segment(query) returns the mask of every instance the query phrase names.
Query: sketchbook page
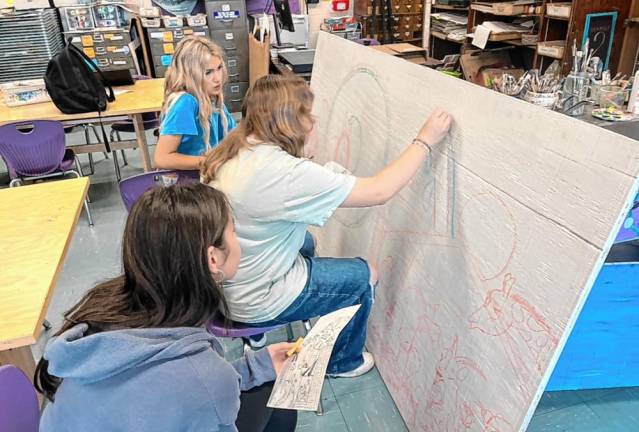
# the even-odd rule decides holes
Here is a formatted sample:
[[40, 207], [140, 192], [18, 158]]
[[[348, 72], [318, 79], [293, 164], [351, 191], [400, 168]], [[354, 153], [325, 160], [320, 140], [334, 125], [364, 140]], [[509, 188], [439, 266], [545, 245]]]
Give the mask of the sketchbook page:
[[325, 375], [333, 347], [340, 333], [360, 307], [360, 304], [341, 309], [321, 317], [315, 324], [302, 343], [300, 352], [292, 355], [286, 362], [276, 381], [267, 405], [268, 407], [276, 408], [315, 411], [318, 407]]

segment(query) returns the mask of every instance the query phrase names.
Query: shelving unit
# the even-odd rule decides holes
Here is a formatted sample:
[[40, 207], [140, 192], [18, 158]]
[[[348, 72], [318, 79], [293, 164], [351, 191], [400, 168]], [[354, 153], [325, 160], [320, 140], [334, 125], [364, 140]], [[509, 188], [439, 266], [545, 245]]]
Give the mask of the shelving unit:
[[354, 7], [354, 15], [362, 27], [362, 37], [376, 39], [382, 43], [397, 42], [418, 42], [422, 40], [424, 0], [355, 0]]
[[[555, 60], [560, 60], [563, 74], [569, 73], [572, 62], [572, 49], [573, 41], [577, 40], [577, 47], [581, 46], [586, 19], [589, 14], [616, 11], [618, 15], [612, 47], [612, 53], [609, 67], [614, 73], [619, 62], [624, 31], [623, 23], [629, 16], [631, 0], [625, 0], [559, 0], [538, 0], [536, 13], [524, 13], [513, 15], [506, 15], [479, 10], [484, 8], [476, 3], [499, 3], [507, 0], [471, 0], [469, 15], [468, 32], [472, 33], [475, 27], [485, 21], [499, 21], [510, 22], [522, 18], [530, 18], [535, 19], [535, 29], [539, 36], [539, 43], [556, 42], [562, 42], [564, 46], [563, 53], [559, 55], [539, 53], [537, 46], [523, 44], [518, 39], [497, 41], [491, 39], [486, 49], [490, 49], [506, 45], [515, 46], [516, 57], [522, 60], [518, 66], [528, 69], [535, 67], [544, 70]], [[572, 3], [569, 16], [561, 16], [548, 13], [548, 6], [554, 3]]]
[[[458, 54], [460, 51], [460, 47], [466, 42], [463, 40], [455, 40], [448, 38], [447, 34], [432, 29], [432, 22], [431, 24], [429, 50], [430, 56], [437, 59], [443, 59], [446, 55], [453, 54]], [[431, 13], [444, 12], [457, 13], [461, 15], [468, 15], [469, 7], [461, 7], [445, 4], [435, 3], [431, 5]]]
[[[623, 22], [629, 17], [631, 0], [573, 0], [569, 18], [545, 14], [542, 18], [542, 22], [539, 40], [541, 43], [551, 41], [564, 41], [565, 47], [562, 57], [537, 54], [535, 60], [535, 67], [545, 70], [554, 60], [560, 60], [562, 72], [566, 74], [570, 71], [572, 63], [572, 51], [573, 41], [576, 41], [577, 48], [581, 47], [586, 19], [589, 14], [609, 12], [618, 12], [612, 47], [612, 54], [608, 67], [611, 71], [616, 72], [621, 53], [621, 49], [624, 33]], [[568, 3], [568, 0], [544, 0], [544, 12], [548, 11], [548, 5], [555, 3]]]

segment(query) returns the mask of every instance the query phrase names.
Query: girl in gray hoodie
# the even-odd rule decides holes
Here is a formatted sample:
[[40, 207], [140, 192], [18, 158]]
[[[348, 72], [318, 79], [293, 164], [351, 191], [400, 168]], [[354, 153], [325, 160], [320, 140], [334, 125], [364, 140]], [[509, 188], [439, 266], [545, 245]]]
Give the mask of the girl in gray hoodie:
[[271, 384], [281, 368], [291, 343], [274, 344], [261, 351], [251, 352], [231, 364], [225, 361], [220, 343], [202, 327], [217, 313], [227, 312], [221, 286], [225, 279], [233, 277], [238, 267], [240, 251], [229, 206], [222, 192], [201, 184], [157, 188], [146, 193], [135, 204], [126, 222], [122, 250], [124, 274], [98, 285], [87, 293], [65, 316], [63, 327], [48, 344], [35, 373], [36, 388], [49, 399], [41, 419], [40, 432], [91, 431], [167, 431], [291, 431], [295, 429], [296, 411], [273, 410], [265, 407]]

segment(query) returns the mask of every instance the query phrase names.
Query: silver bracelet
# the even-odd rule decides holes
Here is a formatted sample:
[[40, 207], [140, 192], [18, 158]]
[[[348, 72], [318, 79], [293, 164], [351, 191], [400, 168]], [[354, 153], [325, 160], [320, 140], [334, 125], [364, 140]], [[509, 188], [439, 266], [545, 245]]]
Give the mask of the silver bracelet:
[[423, 140], [419, 139], [420, 138], [415, 138], [411, 143], [419, 146], [425, 150], [427, 150], [431, 155], [432, 151], [432, 150], [429, 144]]

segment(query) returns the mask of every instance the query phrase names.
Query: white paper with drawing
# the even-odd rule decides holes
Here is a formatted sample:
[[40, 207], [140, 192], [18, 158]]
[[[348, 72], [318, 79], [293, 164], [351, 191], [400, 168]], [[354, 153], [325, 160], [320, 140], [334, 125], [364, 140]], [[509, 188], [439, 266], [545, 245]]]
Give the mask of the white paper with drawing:
[[571, 118], [320, 32], [312, 82], [315, 95], [316, 133], [309, 138], [308, 151], [320, 164], [333, 160], [358, 176], [371, 176], [399, 155], [415, 135], [427, 115], [440, 105], [456, 119], [449, 138], [439, 145], [414, 180], [386, 205], [368, 209], [339, 209], [319, 233], [318, 252], [325, 256], [363, 256], [378, 264], [380, 281], [368, 330], [367, 345], [408, 427], [413, 431], [517, 431], [525, 428], [617, 230], [637, 190], [638, 142]]
[[276, 381], [267, 406], [273, 408], [278, 408], [315, 411], [318, 407], [325, 375], [333, 347], [341, 331], [348, 323], [360, 307], [360, 304], [341, 309], [321, 317], [315, 324], [302, 343], [300, 352], [292, 355], [286, 362]]

